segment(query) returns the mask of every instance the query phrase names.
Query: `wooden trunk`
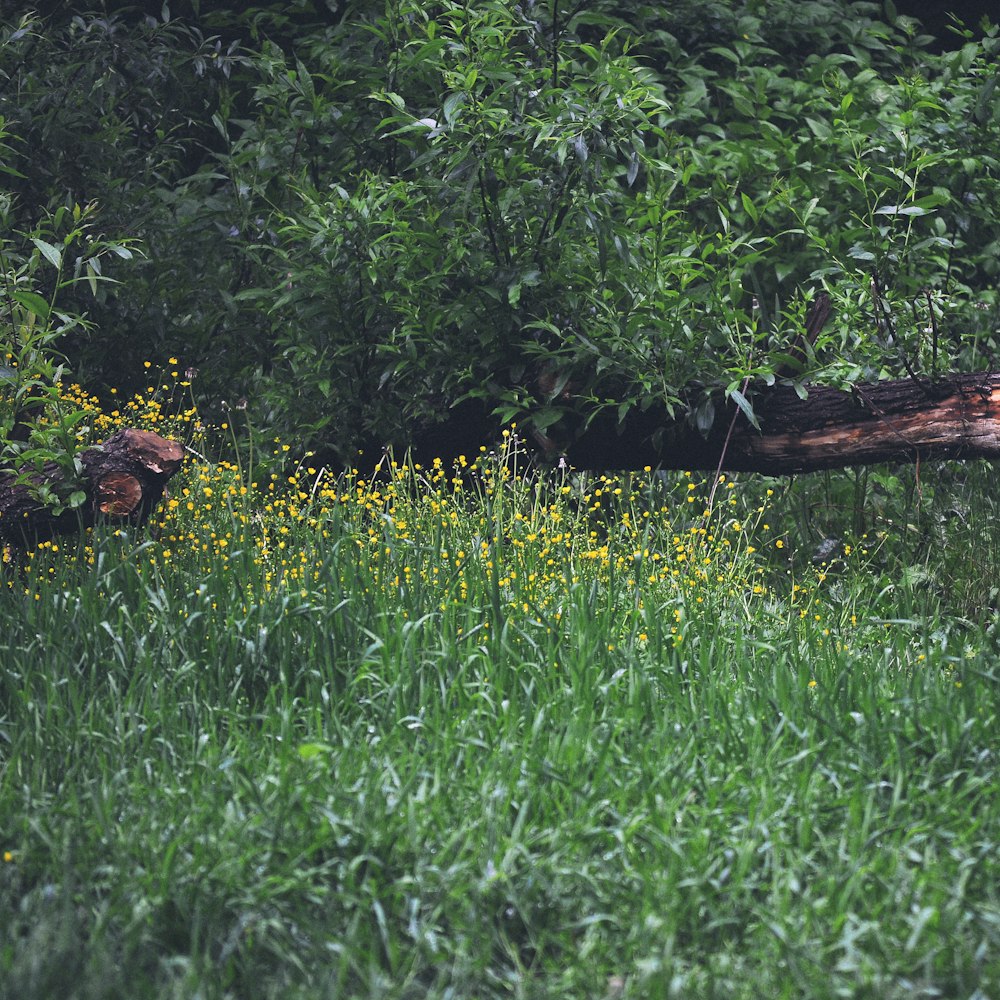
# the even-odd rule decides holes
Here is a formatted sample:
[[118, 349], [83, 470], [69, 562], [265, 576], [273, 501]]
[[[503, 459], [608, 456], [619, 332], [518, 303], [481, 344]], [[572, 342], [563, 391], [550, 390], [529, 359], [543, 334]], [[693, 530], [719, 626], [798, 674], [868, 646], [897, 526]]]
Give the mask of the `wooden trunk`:
[[[152, 432], [127, 429], [118, 432], [101, 444], [83, 451], [80, 456], [87, 499], [82, 506], [56, 515], [39, 501], [30, 486], [20, 482], [12, 473], [0, 473], [0, 542], [20, 546], [31, 545], [60, 533], [79, 531], [102, 519], [114, 523], [138, 525], [144, 523], [162, 497], [167, 481], [180, 469], [184, 454], [183, 447]], [[57, 484], [61, 476], [59, 468], [51, 465], [32, 477], [35, 483]]]
[[733, 403], [720, 407], [707, 438], [688, 424], [671, 421], [663, 409], [629, 413], [620, 426], [615, 414], [599, 415], [565, 451], [566, 462], [579, 469], [640, 469], [646, 466], [665, 469], [746, 471], [780, 475], [885, 462], [915, 462], [947, 458], [992, 458], [1000, 456], [1000, 373], [953, 374], [934, 381], [909, 379], [855, 385], [851, 391], [809, 386], [808, 399], [800, 399], [792, 386], [778, 385], [755, 392], [751, 399], [761, 430], [755, 429]]

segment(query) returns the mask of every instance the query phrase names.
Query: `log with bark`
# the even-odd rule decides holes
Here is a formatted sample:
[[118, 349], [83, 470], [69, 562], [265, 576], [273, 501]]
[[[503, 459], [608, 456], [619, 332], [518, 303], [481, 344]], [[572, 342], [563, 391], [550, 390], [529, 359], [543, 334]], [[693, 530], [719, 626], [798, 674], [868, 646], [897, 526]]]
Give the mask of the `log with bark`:
[[[748, 392], [761, 429], [755, 429], [732, 401], [717, 399], [714, 426], [706, 436], [688, 422], [671, 418], [664, 407], [651, 406], [645, 412], [633, 408], [620, 423], [616, 407], [597, 414], [578, 435], [528, 440], [549, 463], [562, 459], [579, 470], [621, 470], [651, 468], [712, 471], [743, 471], [780, 475], [887, 462], [914, 463], [933, 459], [956, 458], [967, 459], [1000, 457], [1000, 374], [972, 373], [856, 384], [848, 391], [810, 384], [806, 399], [801, 399], [792, 384], [782, 383]], [[483, 406], [477, 413], [468, 402], [451, 411], [447, 420], [410, 440], [415, 461], [448, 460], [476, 453], [480, 444], [496, 439], [499, 430]]]
[[48, 539], [57, 534], [78, 531], [102, 520], [115, 524], [143, 525], [163, 495], [168, 480], [180, 469], [184, 455], [183, 446], [149, 431], [126, 429], [116, 433], [100, 445], [87, 449], [80, 454], [83, 484], [88, 499], [80, 506], [56, 515], [38, 500], [37, 487], [43, 484], [57, 488], [62, 477], [58, 466], [51, 465], [32, 475], [35, 490], [11, 472], [0, 472], [0, 542], [20, 547]]
[[648, 466], [666, 469], [744, 471], [780, 475], [887, 462], [912, 463], [934, 459], [1000, 458], [1000, 373], [950, 374], [935, 380], [920, 378], [857, 384], [849, 391], [810, 385], [807, 398], [801, 399], [792, 385], [780, 384], [758, 390], [751, 399], [760, 427], [758, 431], [731, 401], [724, 411], [721, 405], [707, 437], [685, 422], [671, 421], [664, 410], [631, 411], [619, 426], [616, 414], [598, 415], [578, 438], [564, 450], [567, 463], [579, 469], [639, 469]]

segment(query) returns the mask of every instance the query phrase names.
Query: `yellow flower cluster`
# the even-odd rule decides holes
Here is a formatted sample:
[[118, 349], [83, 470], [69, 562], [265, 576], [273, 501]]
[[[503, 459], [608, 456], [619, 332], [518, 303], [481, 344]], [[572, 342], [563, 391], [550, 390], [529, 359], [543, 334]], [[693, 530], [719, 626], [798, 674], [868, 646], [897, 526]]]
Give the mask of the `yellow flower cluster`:
[[[611, 597], [619, 638], [647, 642], [653, 620], [675, 645], [683, 643], [693, 620], [708, 622], [737, 613], [784, 628], [793, 623], [808, 631], [810, 641], [843, 643], [836, 635], [858, 629], [857, 608], [839, 608], [824, 600], [825, 565], [803, 579], [789, 580], [774, 568], [775, 551], [780, 564], [784, 539], [764, 545], [772, 529], [766, 518], [768, 500], [748, 508], [734, 483], [721, 477], [711, 511], [703, 487], [689, 473], [664, 482], [652, 471], [623, 476], [525, 472], [516, 435], [507, 431], [499, 452], [460, 458], [451, 469], [438, 460], [426, 468], [384, 456], [367, 477], [355, 469], [338, 475], [303, 462], [288, 471], [289, 447], [278, 442], [255, 480], [240, 462], [205, 460], [207, 434], [175, 359], [169, 359], [170, 371], [127, 402], [112, 394], [110, 409], [75, 385], [65, 390], [66, 399], [89, 414], [87, 433], [99, 440], [125, 425], [147, 429], [187, 442], [192, 456], [172, 483], [152, 528], [154, 542], [143, 549], [142, 560], [157, 573], [180, 567], [199, 578], [237, 566], [248, 599], [281, 591], [316, 600], [333, 600], [344, 583], [327, 572], [326, 554], [334, 543], [354, 549], [365, 589], [410, 608], [417, 593], [419, 606], [441, 610], [488, 598], [494, 612], [514, 621], [556, 622], [581, 586]], [[32, 577], [34, 588], [58, 577], [53, 560]], [[59, 542], [41, 544], [37, 553], [58, 554]]]
[[668, 616], [673, 642], [682, 643], [688, 619], [713, 612], [719, 600], [736, 601], [746, 607], [769, 596], [764, 564], [755, 559], [746, 525], [730, 513], [738, 502], [732, 495], [712, 513], [695, 496], [696, 486], [688, 477], [674, 503], [664, 503], [664, 490], [652, 488], [650, 477], [564, 476], [557, 482], [517, 473], [509, 454], [487, 455], [485, 450], [472, 462], [462, 457], [451, 470], [438, 460], [427, 468], [384, 458], [370, 478], [362, 477], [356, 469], [342, 476], [302, 465], [285, 477], [273, 472], [264, 483], [244, 484], [235, 465], [198, 466], [167, 504], [159, 528], [162, 550], [149, 558], [167, 561], [177, 552], [201, 554], [205, 573], [249, 552], [264, 593], [283, 588], [321, 600], [339, 583], [328, 578], [321, 557], [324, 542], [346, 537], [365, 569], [367, 589], [404, 597], [417, 591], [439, 610], [467, 602], [471, 595], [492, 594], [506, 618], [557, 619], [573, 589], [585, 584], [616, 595], [621, 631], [646, 640], [646, 615]]
[[[117, 389], [109, 390], [109, 400], [103, 405], [98, 397], [76, 384], [61, 386], [60, 395], [65, 402], [88, 414], [89, 419], [84, 422], [78, 432], [78, 439], [84, 444], [100, 441], [121, 428], [132, 427], [154, 431], [164, 436], [187, 441], [203, 437], [207, 429], [201, 423], [192, 396], [192, 382], [177, 369], [177, 358], [169, 358], [167, 371], [160, 372], [154, 383], [147, 386], [128, 400], [121, 400]], [[145, 366], [148, 370], [152, 363], [146, 362]]]

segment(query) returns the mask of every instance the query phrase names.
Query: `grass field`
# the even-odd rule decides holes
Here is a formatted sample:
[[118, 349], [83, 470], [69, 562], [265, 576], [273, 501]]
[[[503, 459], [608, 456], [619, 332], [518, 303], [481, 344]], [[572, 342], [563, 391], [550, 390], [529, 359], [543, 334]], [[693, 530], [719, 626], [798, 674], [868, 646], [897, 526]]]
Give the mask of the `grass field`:
[[[863, 506], [839, 496], [862, 483], [842, 477], [793, 484], [722, 481], [707, 512], [710, 485], [690, 477], [525, 475], [509, 438], [505, 457], [475, 456], [455, 470], [391, 464], [335, 478], [299, 465], [249, 483], [242, 466], [190, 461], [154, 535], [103, 532], [37, 549], [24, 569], [7, 564], [0, 591], [0, 990], [3, 1000], [170, 997], [185, 998], [980, 998], [1000, 998], [1000, 671], [993, 632], [1000, 539], [987, 468], [928, 470], [864, 482]], [[837, 530], [837, 544], [815, 562], [809, 535]]]

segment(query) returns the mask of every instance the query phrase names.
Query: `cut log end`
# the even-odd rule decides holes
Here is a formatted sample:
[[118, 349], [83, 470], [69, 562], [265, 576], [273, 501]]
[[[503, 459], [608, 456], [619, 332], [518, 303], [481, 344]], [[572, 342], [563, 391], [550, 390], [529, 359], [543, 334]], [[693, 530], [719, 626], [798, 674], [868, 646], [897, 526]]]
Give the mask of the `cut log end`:
[[13, 473], [0, 473], [0, 545], [7, 543], [24, 546], [46, 540], [57, 534], [71, 533], [90, 526], [100, 518], [123, 521], [136, 525], [144, 524], [164, 494], [166, 483], [181, 467], [184, 456], [184, 446], [149, 431], [128, 429], [117, 432], [100, 445], [85, 450], [79, 457], [83, 470], [81, 485], [88, 497], [80, 507], [57, 514], [37, 500], [37, 487], [44, 484], [57, 491], [63, 475], [56, 465], [49, 466], [36, 477], [35, 489], [17, 479]]
[[143, 496], [141, 484], [136, 478], [125, 473], [110, 473], [97, 482], [96, 495], [96, 504], [101, 513], [108, 516], [127, 516], [133, 514], [138, 508]]

